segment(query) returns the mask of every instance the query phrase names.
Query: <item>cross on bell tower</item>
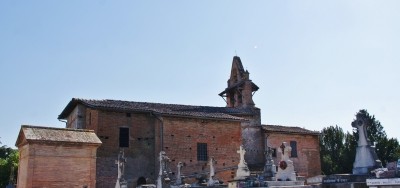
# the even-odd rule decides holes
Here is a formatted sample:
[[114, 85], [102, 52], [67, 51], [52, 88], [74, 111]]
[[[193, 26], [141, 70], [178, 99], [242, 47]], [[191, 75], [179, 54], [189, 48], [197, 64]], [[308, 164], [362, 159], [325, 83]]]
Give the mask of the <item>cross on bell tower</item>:
[[227, 107], [254, 107], [255, 105], [252, 98], [253, 94], [260, 88], [249, 79], [249, 75], [250, 73], [246, 70], [244, 70], [240, 57], [234, 55], [233, 59], [230, 78], [227, 83], [228, 83], [228, 87], [222, 92], [219, 95], [224, 98], [227, 104]]

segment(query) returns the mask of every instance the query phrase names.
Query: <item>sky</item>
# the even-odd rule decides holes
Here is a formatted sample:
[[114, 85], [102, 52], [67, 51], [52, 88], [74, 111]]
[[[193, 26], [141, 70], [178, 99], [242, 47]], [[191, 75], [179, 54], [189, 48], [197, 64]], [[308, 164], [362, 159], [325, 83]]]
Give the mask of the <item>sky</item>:
[[400, 1], [343, 0], [327, 1], [312, 0], [240, 1], [233, 0], [171, 1], [135, 1], [75, 0], [63, 1], [43, 0], [11, 1], [0, 1], [0, 141], [5, 145], [14, 147], [21, 125], [31, 125], [61, 127], [66, 126], [56, 118], [72, 98], [97, 99], [109, 99], [176, 104], [215, 106], [225, 106], [225, 101], [217, 95], [226, 88], [234, 55], [240, 56], [244, 67], [250, 72], [250, 77], [260, 88], [254, 95], [254, 102], [261, 110], [263, 124], [294, 126], [320, 131], [325, 127], [338, 124], [345, 131], [352, 131], [351, 123], [360, 109], [365, 109], [380, 121], [389, 137], [400, 138], [398, 127], [400, 123], [396, 109], [400, 104], [400, 34]]

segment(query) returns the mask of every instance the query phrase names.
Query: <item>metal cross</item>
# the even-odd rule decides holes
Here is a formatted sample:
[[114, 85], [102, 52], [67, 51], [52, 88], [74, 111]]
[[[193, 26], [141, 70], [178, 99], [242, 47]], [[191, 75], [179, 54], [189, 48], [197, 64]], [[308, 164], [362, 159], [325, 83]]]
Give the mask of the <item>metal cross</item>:
[[282, 155], [284, 155], [284, 152], [285, 146], [283, 142], [282, 145], [280, 147], [282, 150]]

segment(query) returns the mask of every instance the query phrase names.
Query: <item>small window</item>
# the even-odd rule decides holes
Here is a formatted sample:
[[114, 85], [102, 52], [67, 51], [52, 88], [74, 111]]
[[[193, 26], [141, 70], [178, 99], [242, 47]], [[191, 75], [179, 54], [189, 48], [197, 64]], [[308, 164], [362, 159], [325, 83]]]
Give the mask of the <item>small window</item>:
[[207, 147], [207, 143], [197, 143], [197, 160], [200, 161], [206, 161], [208, 160]]
[[297, 142], [295, 141], [290, 141], [291, 153], [291, 157], [298, 157], [297, 152]]
[[129, 128], [120, 128], [119, 137], [119, 147], [129, 147]]

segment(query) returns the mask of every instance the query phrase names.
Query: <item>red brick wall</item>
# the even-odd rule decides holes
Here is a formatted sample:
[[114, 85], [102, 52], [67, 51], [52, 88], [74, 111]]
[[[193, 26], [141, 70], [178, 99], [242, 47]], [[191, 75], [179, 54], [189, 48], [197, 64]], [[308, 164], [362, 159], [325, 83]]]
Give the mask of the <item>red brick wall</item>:
[[[217, 160], [216, 169], [218, 171], [225, 168], [236, 167], [239, 162], [239, 156], [236, 152], [240, 146], [241, 140], [241, 122], [231, 121], [205, 120], [193, 118], [157, 117], [149, 113], [132, 113], [128, 118], [126, 113], [118, 112], [102, 111], [90, 109], [86, 109], [86, 128], [94, 130], [103, 143], [98, 149], [97, 156], [97, 187], [111, 187], [115, 182], [117, 174], [117, 167], [115, 164], [119, 150], [119, 127], [128, 127], [130, 130], [130, 135], [129, 148], [124, 149], [128, 161], [125, 170], [125, 174], [130, 185], [136, 185], [137, 178], [142, 177], [149, 178], [151, 183], [155, 183], [158, 173], [158, 154], [161, 149], [161, 141], [163, 137], [163, 149], [172, 160], [170, 166], [171, 170], [176, 174], [176, 166], [179, 161], [186, 163], [182, 170], [183, 175], [188, 175], [196, 173], [209, 172], [209, 167], [205, 161], [197, 161], [197, 143], [207, 143], [208, 156], [212, 156]], [[218, 178], [225, 181], [230, 180], [235, 174], [235, 170], [228, 170], [216, 173]], [[161, 139], [161, 128], [162, 127], [163, 135]]]
[[129, 128], [129, 148], [123, 148], [127, 159], [127, 162], [125, 168], [125, 176], [129, 184], [129, 187], [133, 187], [139, 177], [149, 178], [154, 180], [156, 178], [155, 169], [155, 117], [148, 113], [130, 113], [130, 117], [125, 112], [115, 112], [86, 109], [86, 127], [94, 130], [103, 143], [98, 149], [97, 154], [97, 182], [96, 187], [114, 187], [117, 176], [117, 166], [115, 163], [120, 150], [119, 143], [119, 135], [120, 127], [124, 127]]
[[[298, 157], [293, 157], [289, 158], [294, 162], [294, 167], [300, 177], [301, 176], [311, 177], [321, 174], [321, 169], [319, 149], [319, 145], [318, 136], [316, 135], [289, 134], [276, 133], [265, 133], [269, 135], [267, 140], [268, 146], [274, 148], [278, 151], [279, 147], [282, 143], [282, 142], [286, 142], [290, 145], [290, 141], [297, 141], [297, 151]], [[277, 157], [273, 158], [276, 165], [277, 165], [281, 158], [279, 152], [277, 152]]]
[[51, 143], [49, 144], [28, 144], [19, 148], [20, 152], [20, 161], [18, 183], [18, 187], [22, 188], [35, 187], [82, 187], [86, 186], [89, 188], [95, 188], [96, 156], [96, 150], [97, 146], [77, 144], [65, 144]]
[[[196, 173], [209, 172], [209, 167], [206, 161], [197, 161], [197, 143], [207, 143], [208, 157], [213, 157], [217, 162], [215, 167], [217, 171], [230, 167], [237, 167], [239, 160], [239, 155], [237, 152], [241, 143], [241, 122], [208, 120], [184, 118], [163, 117], [164, 146], [164, 150], [171, 160], [171, 170], [176, 173], [176, 166], [178, 162], [182, 162], [186, 165], [182, 169], [183, 175], [190, 175]], [[216, 174], [217, 178], [226, 182], [234, 177], [236, 170], [227, 170], [223, 172], [219, 172]]]

